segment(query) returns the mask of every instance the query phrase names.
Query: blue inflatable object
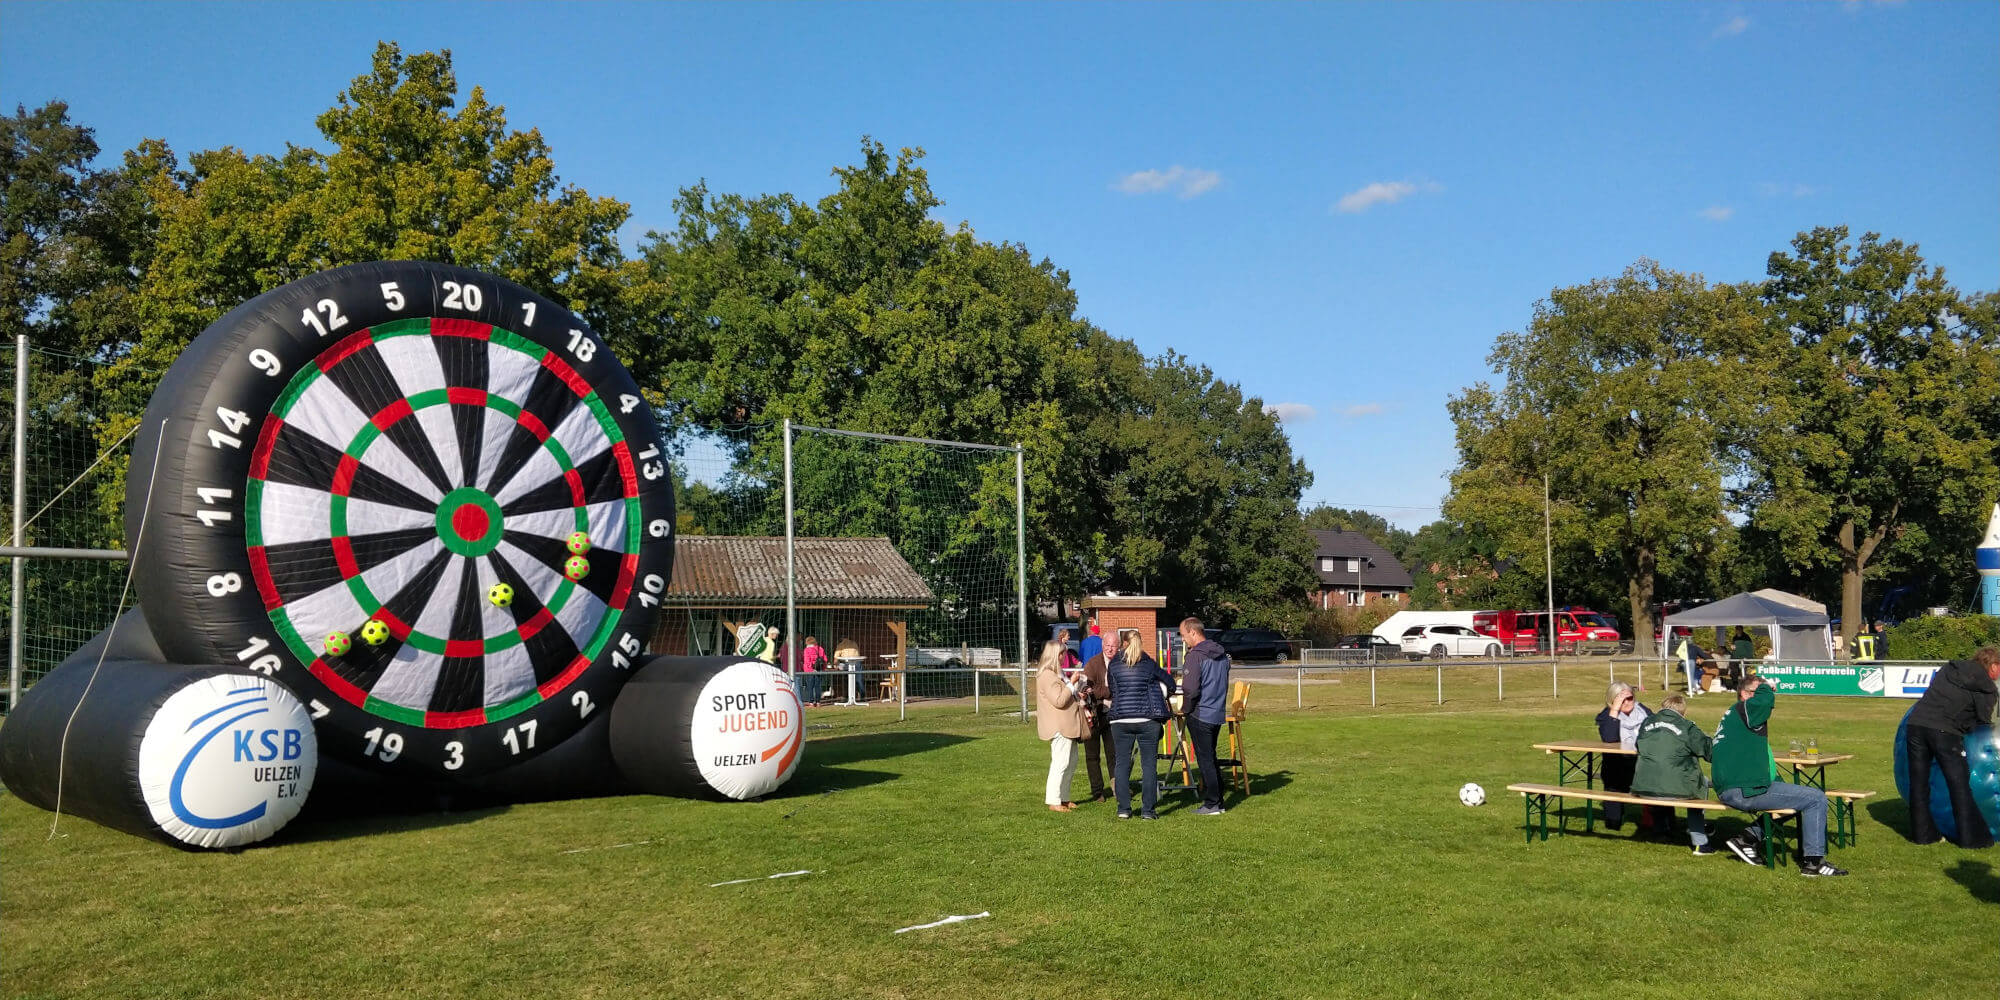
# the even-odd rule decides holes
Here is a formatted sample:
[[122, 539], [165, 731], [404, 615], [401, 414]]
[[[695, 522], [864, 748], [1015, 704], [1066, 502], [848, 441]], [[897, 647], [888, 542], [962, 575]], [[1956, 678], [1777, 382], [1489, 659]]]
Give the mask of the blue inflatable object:
[[[1979, 726], [1964, 737], [1973, 798], [1988, 828], [2000, 838], [2000, 733], [1991, 726]], [[1928, 778], [1930, 785], [1930, 809], [1938, 830], [1946, 839], [1957, 840], [1958, 827], [1941, 770], [1933, 762]], [[1908, 712], [1895, 733], [1894, 752], [1894, 776], [1899, 793], [1907, 803], [1911, 786], [1905, 747]]]

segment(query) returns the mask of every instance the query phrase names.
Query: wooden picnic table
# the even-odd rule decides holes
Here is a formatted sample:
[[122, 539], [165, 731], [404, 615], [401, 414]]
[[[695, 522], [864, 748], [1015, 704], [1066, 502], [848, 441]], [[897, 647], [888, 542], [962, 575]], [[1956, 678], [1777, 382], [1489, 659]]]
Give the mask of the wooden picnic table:
[[[1830, 841], [1837, 846], [1851, 846], [1856, 839], [1855, 801], [1872, 796], [1872, 792], [1848, 791], [1827, 792], [1824, 767], [1853, 759], [1855, 754], [1804, 754], [1778, 753], [1774, 751], [1774, 763], [1792, 768], [1793, 783], [1826, 793], [1829, 799]], [[1569, 786], [1581, 775], [1585, 789], [1593, 789], [1601, 771], [1599, 755], [1611, 754], [1636, 756], [1638, 752], [1615, 742], [1595, 741], [1550, 741], [1533, 744], [1533, 748], [1558, 756], [1558, 786]], [[1587, 804], [1586, 811], [1586, 831], [1593, 830], [1595, 816]]]

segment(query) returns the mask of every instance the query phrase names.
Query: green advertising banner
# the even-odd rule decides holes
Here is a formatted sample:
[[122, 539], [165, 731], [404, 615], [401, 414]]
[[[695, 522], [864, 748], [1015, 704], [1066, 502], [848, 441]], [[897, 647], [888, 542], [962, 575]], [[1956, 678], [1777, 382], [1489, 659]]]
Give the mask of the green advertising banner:
[[1886, 684], [1882, 667], [1874, 664], [1799, 664], [1763, 663], [1757, 665], [1755, 672], [1774, 685], [1779, 694], [1792, 694], [1873, 697], [1883, 697]]

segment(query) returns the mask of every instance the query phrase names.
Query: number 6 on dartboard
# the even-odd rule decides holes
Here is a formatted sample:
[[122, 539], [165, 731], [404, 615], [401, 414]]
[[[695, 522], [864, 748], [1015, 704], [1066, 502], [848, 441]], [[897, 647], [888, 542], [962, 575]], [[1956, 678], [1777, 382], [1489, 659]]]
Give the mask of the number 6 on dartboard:
[[511, 766], [561, 743], [602, 713], [644, 649], [672, 572], [674, 496], [654, 415], [629, 375], [581, 320], [558, 304], [492, 276], [438, 264], [374, 263], [325, 272], [270, 292], [220, 319], [177, 359], [149, 408], [131, 468], [158, 471], [128, 478], [127, 537], [146, 536], [133, 558], [148, 621], [168, 658], [187, 663], [236, 662], [285, 684], [313, 705], [323, 749], [365, 766], [472, 776]]

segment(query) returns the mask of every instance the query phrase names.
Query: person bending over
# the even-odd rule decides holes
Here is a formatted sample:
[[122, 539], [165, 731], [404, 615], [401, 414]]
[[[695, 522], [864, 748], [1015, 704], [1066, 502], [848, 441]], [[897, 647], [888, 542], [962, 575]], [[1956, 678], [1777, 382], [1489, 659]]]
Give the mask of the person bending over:
[[[1663, 700], [1661, 710], [1647, 718], [1640, 727], [1636, 742], [1638, 758], [1631, 782], [1633, 794], [1670, 798], [1704, 798], [1704, 779], [1700, 763], [1710, 757], [1711, 740], [1703, 730], [1685, 717], [1686, 698], [1676, 693]], [[1695, 856], [1708, 856], [1717, 853], [1709, 844], [1703, 809], [1688, 809], [1687, 816], [1689, 837]]]
[[[1779, 781], [1768, 739], [1768, 722], [1775, 706], [1776, 692], [1761, 676], [1744, 678], [1735, 704], [1725, 713], [1711, 747], [1713, 777], [1720, 801], [1736, 809], [1753, 812], [1764, 809], [1793, 809], [1798, 813], [1803, 840], [1798, 860], [1801, 873], [1809, 877], [1842, 876], [1849, 873], [1825, 861], [1827, 798], [1821, 790]], [[1762, 864], [1759, 827], [1752, 825], [1725, 845], [1745, 863]]]
[[1169, 716], [1167, 698], [1174, 688], [1173, 678], [1143, 651], [1138, 630], [1122, 630], [1119, 635], [1119, 648], [1107, 657], [1111, 705], [1110, 713], [1114, 755], [1113, 780], [1119, 819], [1131, 819], [1131, 766], [1135, 755], [1140, 760], [1143, 779], [1141, 818], [1154, 819], [1159, 784], [1157, 774], [1157, 749], [1163, 735], [1163, 723]]
[[1203, 816], [1224, 814], [1223, 788], [1217, 763], [1217, 740], [1226, 720], [1229, 685], [1230, 659], [1219, 643], [1205, 638], [1205, 628], [1199, 619], [1191, 617], [1180, 622], [1179, 632], [1187, 648], [1182, 679], [1183, 707], [1193, 739], [1193, 748], [1199, 770], [1203, 804], [1194, 814]]
[[1958, 834], [1956, 842], [1961, 848], [1984, 848], [1994, 845], [1992, 833], [1977, 809], [1971, 790], [1964, 738], [1975, 726], [1992, 722], [2000, 695], [2000, 646], [1980, 648], [1970, 660], [1955, 660], [1938, 669], [1924, 694], [1910, 712], [1903, 742], [1908, 767], [1911, 838], [1921, 845], [1942, 840], [1931, 811], [1929, 774], [1933, 759], [1944, 777]]

